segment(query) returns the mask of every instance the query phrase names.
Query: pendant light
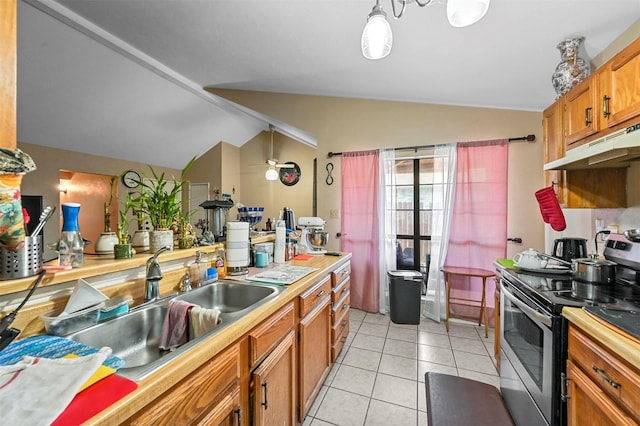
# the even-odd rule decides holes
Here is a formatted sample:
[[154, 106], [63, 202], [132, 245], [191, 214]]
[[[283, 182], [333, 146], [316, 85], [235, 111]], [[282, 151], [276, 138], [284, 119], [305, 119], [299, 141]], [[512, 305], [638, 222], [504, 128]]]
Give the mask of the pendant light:
[[488, 10], [490, 2], [490, 0], [447, 0], [447, 15], [450, 25], [454, 27], [463, 27], [471, 25], [482, 19]]
[[[376, 4], [367, 18], [367, 22], [363, 30], [361, 41], [361, 47], [362, 53], [365, 58], [374, 60], [386, 57], [391, 51], [393, 40], [391, 28], [386, 18], [387, 16], [380, 4], [380, 0], [376, 0]], [[451, 26], [456, 27], [463, 27], [471, 25], [482, 19], [487, 12], [490, 4], [490, 0], [447, 0], [447, 17]], [[399, 19], [402, 17], [406, 9], [407, 4], [415, 2], [420, 7], [430, 6], [434, 4], [435, 0], [427, 0], [423, 2], [419, 0], [391, 0], [391, 4], [394, 18]], [[396, 12], [396, 1], [400, 6], [400, 12]]]
[[278, 179], [279, 175], [278, 171], [277, 171], [275, 166], [276, 162], [272, 160], [273, 156], [273, 137], [274, 129], [270, 125], [270, 133], [271, 131], [270, 140], [270, 151], [269, 158], [266, 162], [270, 165], [265, 173], [265, 179], [269, 181], [274, 181]]
[[362, 52], [365, 58], [370, 59], [381, 59], [387, 56], [391, 50], [393, 39], [390, 25], [386, 19], [386, 15], [379, 3], [379, 0], [376, 0], [376, 4], [368, 16], [367, 21], [362, 34], [361, 43]]

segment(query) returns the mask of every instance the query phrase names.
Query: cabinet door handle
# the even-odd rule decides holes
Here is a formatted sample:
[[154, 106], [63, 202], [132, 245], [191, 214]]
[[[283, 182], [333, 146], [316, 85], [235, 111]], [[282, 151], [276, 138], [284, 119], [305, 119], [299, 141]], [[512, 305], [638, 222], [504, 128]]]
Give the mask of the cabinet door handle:
[[264, 389], [264, 401], [260, 404], [263, 405], [265, 409], [268, 409], [268, 400], [267, 396], [268, 390], [268, 383], [266, 380], [263, 384], [262, 382], [262, 386]]
[[604, 118], [608, 118], [610, 115], [611, 114], [609, 108], [609, 102], [611, 98], [606, 95], [603, 95], [603, 116]]
[[324, 289], [322, 290], [318, 293], [316, 297], [320, 297], [325, 294], [325, 290]]
[[349, 288], [345, 286], [346, 287], [343, 287], [342, 291], [343, 293], [346, 292]]
[[342, 308], [342, 310], [348, 309], [350, 305], [348, 304], [344, 304]]
[[590, 126], [588, 125], [592, 124], [592, 120], [590, 118], [592, 108], [590, 107], [589, 107], [585, 109], [585, 126]]
[[240, 407], [239, 407], [235, 409], [234, 412], [235, 415], [237, 420], [237, 425], [240, 426], [241, 426], [242, 422], [241, 411], [242, 411]]
[[592, 369], [596, 372], [608, 383], [614, 388], [617, 389], [621, 387], [621, 384], [616, 382], [609, 377], [604, 370], [599, 368], [594, 365], [593, 364]]

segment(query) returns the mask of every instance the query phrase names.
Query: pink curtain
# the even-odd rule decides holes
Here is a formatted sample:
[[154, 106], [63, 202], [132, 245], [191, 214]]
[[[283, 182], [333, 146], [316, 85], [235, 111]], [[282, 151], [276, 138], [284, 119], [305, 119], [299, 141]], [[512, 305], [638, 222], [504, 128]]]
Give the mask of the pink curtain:
[[[484, 269], [492, 272], [495, 268], [492, 263], [498, 258], [504, 258], [506, 254], [507, 222], [507, 186], [508, 140], [500, 140], [472, 143], [458, 143], [457, 155], [455, 193], [447, 255], [444, 265]], [[480, 300], [482, 291], [482, 282], [480, 278], [470, 278], [456, 277], [451, 286], [453, 296], [460, 298]], [[493, 316], [495, 281], [489, 277], [486, 287], [486, 299], [490, 324], [493, 323]], [[451, 310], [463, 315], [478, 316], [478, 309], [463, 305], [452, 305]]]
[[378, 151], [365, 151], [367, 152], [343, 153], [342, 157], [341, 178], [342, 183], [341, 250], [352, 253], [351, 267], [350, 302], [352, 307], [369, 312], [379, 312], [379, 263], [380, 249], [378, 200], [379, 156]]

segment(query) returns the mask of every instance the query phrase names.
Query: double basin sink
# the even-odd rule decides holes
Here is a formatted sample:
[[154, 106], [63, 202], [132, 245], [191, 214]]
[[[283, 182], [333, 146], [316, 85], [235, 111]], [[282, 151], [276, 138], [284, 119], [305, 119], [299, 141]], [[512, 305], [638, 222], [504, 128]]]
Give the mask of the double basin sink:
[[[118, 371], [119, 375], [135, 380], [140, 380], [159, 369], [171, 360], [195, 346], [201, 341], [231, 325], [249, 312], [274, 298], [283, 291], [285, 287], [263, 284], [221, 280], [171, 297], [144, 304], [133, 309], [128, 313], [66, 336], [70, 339], [84, 344], [99, 348], [106, 346], [111, 348], [114, 356], [122, 358], [126, 365]], [[195, 304], [207, 309], [218, 309], [220, 313], [218, 326], [205, 335], [190, 341], [171, 352], [159, 350], [163, 323], [170, 301], [179, 300]]]

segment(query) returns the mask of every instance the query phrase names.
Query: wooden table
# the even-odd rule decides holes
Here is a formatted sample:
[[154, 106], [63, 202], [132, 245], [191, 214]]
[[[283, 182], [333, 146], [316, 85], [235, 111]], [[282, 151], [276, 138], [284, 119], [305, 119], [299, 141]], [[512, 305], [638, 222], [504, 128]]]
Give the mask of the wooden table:
[[[440, 268], [444, 275], [446, 290], [446, 319], [445, 321], [447, 333], [449, 330], [449, 317], [456, 317], [464, 319], [477, 319], [473, 317], [464, 316], [450, 313], [450, 300], [456, 300], [468, 302], [479, 303], [480, 311], [478, 319], [478, 324], [481, 325], [484, 317], [485, 333], [485, 337], [488, 337], [488, 322], [486, 312], [486, 299], [485, 295], [486, 291], [486, 282], [488, 277], [492, 277], [496, 274], [492, 271], [474, 268], [458, 267], [447, 266]], [[481, 300], [458, 298], [450, 298], [451, 288], [450, 281], [451, 277], [456, 275], [461, 276], [482, 278], [482, 295]]]

